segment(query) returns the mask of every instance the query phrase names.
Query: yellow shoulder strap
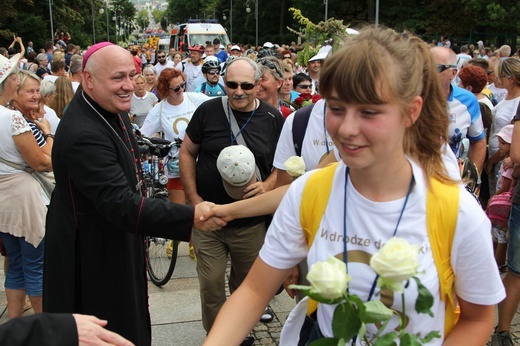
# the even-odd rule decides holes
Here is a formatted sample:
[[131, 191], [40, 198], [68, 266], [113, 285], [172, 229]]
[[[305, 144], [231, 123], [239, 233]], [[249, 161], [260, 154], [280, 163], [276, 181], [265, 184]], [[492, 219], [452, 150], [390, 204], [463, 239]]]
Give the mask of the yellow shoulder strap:
[[303, 190], [300, 208], [300, 220], [303, 231], [307, 240], [308, 248], [310, 248], [313, 242], [326, 207], [332, 187], [334, 174], [336, 170], [337, 162], [313, 173], [307, 181]]
[[[310, 248], [318, 231], [319, 226], [325, 211], [333, 183], [334, 174], [336, 170], [337, 162], [313, 173], [307, 181], [303, 190], [300, 207], [300, 220], [303, 231], [307, 241], [308, 248]], [[317, 309], [317, 302], [309, 298], [308, 309], [308, 316]]]
[[457, 221], [459, 206], [459, 197], [460, 195], [459, 186], [455, 184], [445, 184], [435, 179], [431, 179], [431, 186], [428, 192], [427, 201], [427, 227], [434, 260], [439, 275], [440, 293], [441, 300], [445, 301], [446, 309], [444, 337], [446, 337], [456, 323], [458, 318], [453, 288], [455, 277], [451, 265], [451, 252]]

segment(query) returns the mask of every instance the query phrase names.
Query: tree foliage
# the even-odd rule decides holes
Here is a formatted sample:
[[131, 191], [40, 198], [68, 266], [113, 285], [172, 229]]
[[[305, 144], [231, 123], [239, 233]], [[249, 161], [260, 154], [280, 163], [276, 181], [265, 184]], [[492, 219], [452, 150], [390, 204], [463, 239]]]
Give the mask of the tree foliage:
[[[357, 1], [351, 0], [169, 0], [169, 7], [164, 14], [170, 24], [185, 22], [189, 18], [210, 18], [217, 19], [230, 31], [230, 13], [233, 18], [233, 42], [254, 43], [256, 22], [254, 10], [255, 1], [258, 1], [258, 27], [259, 45], [266, 41], [286, 43], [297, 39], [297, 35], [286, 28], [298, 31], [302, 29], [301, 24], [292, 18], [289, 8], [293, 7], [301, 10], [302, 15], [314, 23], [325, 21], [325, 2], [328, 6], [327, 18], [334, 18], [355, 28], [359, 28], [367, 23], [373, 23], [375, 19], [375, 0]], [[413, 1], [393, 0], [380, 1], [379, 16], [379, 23], [398, 30], [407, 29], [426, 38], [434, 38], [445, 34], [460, 42], [483, 40], [486, 44], [493, 43], [497, 45], [505, 43], [515, 46], [517, 33], [520, 29], [520, 3], [516, 0], [417, 0]], [[52, 6], [53, 30], [68, 31], [73, 39], [70, 41], [85, 47], [93, 42], [93, 30], [96, 34], [96, 41], [105, 40], [110, 33], [110, 40], [115, 41], [115, 31], [114, 10], [117, 11], [118, 23], [134, 21], [140, 26], [132, 0], [109, 0], [109, 14], [98, 12], [102, 8], [106, 11], [106, 0], [51, 0]], [[37, 48], [44, 47], [45, 41], [51, 39], [49, 0], [3, 0], [2, 5], [2, 19], [0, 23], [0, 46], [8, 46], [12, 41], [13, 33], [21, 36], [25, 42], [32, 40]], [[246, 12], [246, 2], [252, 10], [250, 14]], [[157, 23], [166, 23], [156, 18]], [[223, 13], [227, 14], [224, 21]]]

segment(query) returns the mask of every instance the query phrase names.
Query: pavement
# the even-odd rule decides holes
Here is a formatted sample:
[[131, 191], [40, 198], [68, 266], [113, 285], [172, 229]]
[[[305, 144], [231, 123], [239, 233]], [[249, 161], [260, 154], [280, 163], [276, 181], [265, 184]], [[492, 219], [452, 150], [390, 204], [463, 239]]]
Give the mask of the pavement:
[[[171, 280], [165, 286], [157, 287], [149, 281], [149, 306], [152, 324], [153, 346], [188, 346], [201, 345], [205, 338], [205, 332], [202, 325], [199, 291], [199, 285], [196, 272], [196, 263], [188, 256], [188, 243], [180, 243], [177, 263]], [[294, 306], [294, 302], [287, 294], [283, 293], [274, 297], [270, 305], [275, 314], [273, 322], [267, 323], [258, 323], [252, 333], [256, 340], [255, 345], [268, 346], [274, 346], [279, 344], [279, 338], [282, 327], [289, 313]], [[512, 334], [515, 345], [520, 345], [520, 308], [516, 314], [512, 324]], [[0, 292], [0, 325], [8, 320], [5, 294]], [[0, 269], [0, 282], [4, 282], [4, 273]], [[0, 268], [3, 268], [3, 257], [0, 256]], [[3, 285], [0, 284], [0, 291], [4, 291]], [[24, 314], [33, 314], [32, 309]]]

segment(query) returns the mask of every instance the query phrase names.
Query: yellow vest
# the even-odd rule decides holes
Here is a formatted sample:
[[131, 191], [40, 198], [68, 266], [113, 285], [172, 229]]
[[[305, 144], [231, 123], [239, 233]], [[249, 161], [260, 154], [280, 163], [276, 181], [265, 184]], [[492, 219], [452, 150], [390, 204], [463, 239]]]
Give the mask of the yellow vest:
[[[429, 239], [431, 244], [434, 261], [439, 274], [440, 296], [441, 300], [445, 301], [446, 309], [444, 337], [446, 338], [458, 319], [458, 315], [453, 288], [455, 276], [451, 266], [451, 250], [457, 222], [460, 190], [457, 184], [445, 184], [435, 179], [431, 179], [427, 197], [427, 224]], [[309, 249], [312, 245], [326, 208], [332, 187], [337, 164], [337, 162], [312, 174], [309, 178], [303, 190], [300, 208], [300, 220], [303, 231], [307, 240]], [[308, 314], [316, 310], [317, 302], [309, 299]]]

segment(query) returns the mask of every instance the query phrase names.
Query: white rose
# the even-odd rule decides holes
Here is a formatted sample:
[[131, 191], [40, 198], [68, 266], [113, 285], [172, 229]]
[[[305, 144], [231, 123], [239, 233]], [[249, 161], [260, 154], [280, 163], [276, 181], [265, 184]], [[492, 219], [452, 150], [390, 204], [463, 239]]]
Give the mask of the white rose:
[[335, 299], [341, 297], [346, 291], [349, 282], [351, 278], [346, 272], [346, 266], [344, 262], [331, 255], [326, 262], [318, 262], [312, 265], [307, 275], [307, 279], [310, 283], [312, 292], [319, 294], [322, 297], [326, 299]]
[[412, 277], [417, 273], [418, 263], [418, 257], [419, 247], [415, 245], [410, 245], [405, 239], [393, 237], [383, 246], [379, 252], [373, 255], [370, 261], [370, 265], [373, 269], [381, 277], [378, 282], [380, 286], [392, 289], [392, 290], [402, 292], [402, 283]]
[[284, 163], [285, 169], [286, 171], [291, 177], [296, 178], [304, 174], [306, 168], [305, 163], [302, 157], [298, 156], [291, 156], [291, 157], [287, 159]]

